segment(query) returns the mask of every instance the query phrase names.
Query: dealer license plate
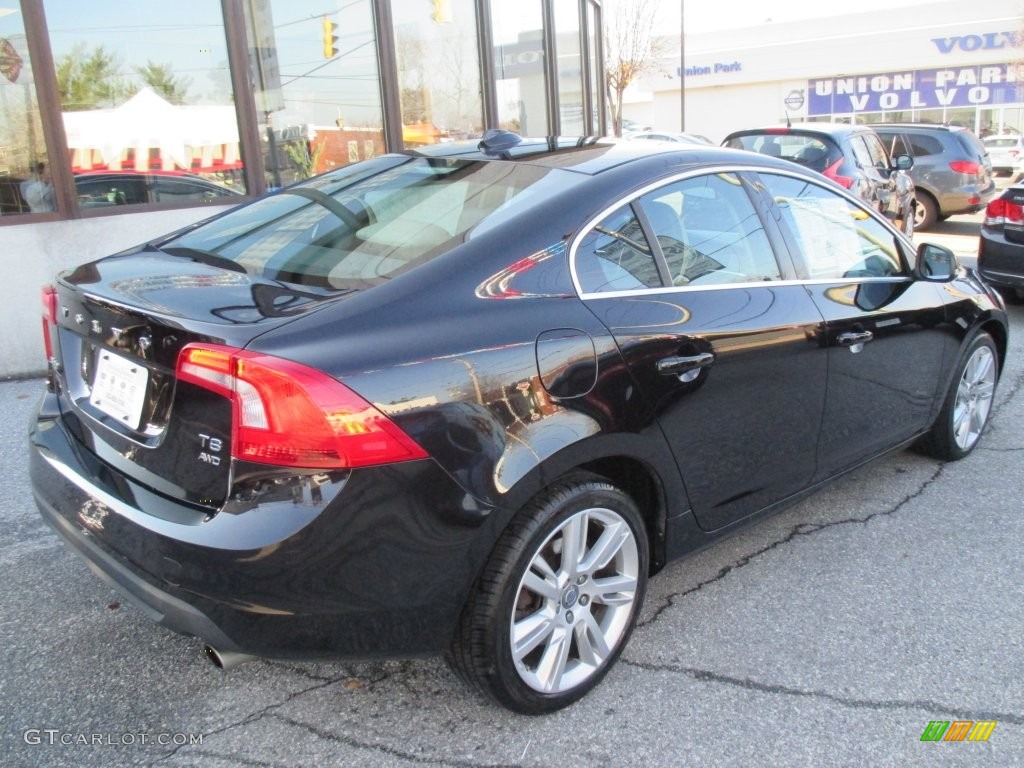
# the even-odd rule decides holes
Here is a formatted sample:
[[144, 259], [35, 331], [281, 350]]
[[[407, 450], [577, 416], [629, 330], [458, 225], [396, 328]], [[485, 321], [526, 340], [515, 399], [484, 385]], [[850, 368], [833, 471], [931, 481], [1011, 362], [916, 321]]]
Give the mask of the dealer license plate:
[[103, 349], [99, 355], [92, 392], [89, 400], [92, 405], [118, 421], [134, 429], [138, 428], [145, 399], [148, 377], [148, 371], [144, 366]]

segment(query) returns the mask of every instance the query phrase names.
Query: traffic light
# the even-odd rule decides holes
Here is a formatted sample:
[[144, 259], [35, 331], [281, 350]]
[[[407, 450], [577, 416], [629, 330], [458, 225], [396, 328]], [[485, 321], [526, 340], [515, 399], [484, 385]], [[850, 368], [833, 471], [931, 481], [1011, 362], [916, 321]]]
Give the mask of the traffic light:
[[433, 10], [431, 18], [437, 23], [450, 23], [452, 19], [451, 0], [432, 0]]
[[336, 33], [337, 24], [329, 20], [327, 16], [324, 16], [322, 22], [322, 31], [323, 55], [325, 59], [330, 59], [337, 55], [338, 51], [337, 47], [338, 37]]

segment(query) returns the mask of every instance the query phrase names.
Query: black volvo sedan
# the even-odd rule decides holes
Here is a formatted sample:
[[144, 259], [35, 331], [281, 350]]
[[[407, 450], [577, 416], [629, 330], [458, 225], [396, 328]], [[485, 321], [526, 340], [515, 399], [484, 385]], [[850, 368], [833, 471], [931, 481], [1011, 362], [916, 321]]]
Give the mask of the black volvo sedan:
[[975, 447], [985, 426], [1007, 346], [1007, 320], [999, 297], [944, 248], [926, 244], [917, 250], [878, 213], [825, 178], [785, 161], [717, 147], [529, 140], [498, 133], [473, 146], [449, 145], [410, 155], [386, 155], [320, 176], [166, 237], [66, 272], [42, 292], [49, 382], [30, 432], [31, 478], [40, 513], [96, 572], [164, 626], [202, 638], [214, 659], [228, 665], [241, 654], [286, 658], [443, 653], [460, 676], [512, 710], [538, 714], [568, 705], [597, 684], [623, 650], [641, 606], [648, 578], [668, 562], [878, 456], [915, 442], [942, 460], [961, 458]]

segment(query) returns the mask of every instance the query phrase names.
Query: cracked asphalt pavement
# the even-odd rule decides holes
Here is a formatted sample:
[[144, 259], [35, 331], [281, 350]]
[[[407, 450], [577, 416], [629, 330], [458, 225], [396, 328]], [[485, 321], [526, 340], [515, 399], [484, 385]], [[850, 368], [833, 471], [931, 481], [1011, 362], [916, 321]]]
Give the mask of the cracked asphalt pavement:
[[[25, 428], [43, 383], [38, 380], [0, 382], [0, 577], [0, 659], [0, 765], [7, 766], [367, 766], [875, 766], [942, 765], [1009, 766], [1024, 762], [1024, 309], [1011, 305], [1011, 350], [989, 429], [978, 449], [964, 461], [945, 464], [905, 451], [867, 465], [804, 502], [673, 564], [652, 580], [639, 624], [619, 663], [597, 689], [577, 705], [551, 716], [531, 718], [511, 714], [471, 693], [439, 660], [308, 663], [252, 662], [223, 673], [204, 659], [200, 643], [159, 628], [100, 582], [36, 515], [25, 468]], [[998, 724], [985, 743], [921, 742], [922, 733], [932, 720], [995, 720]]]

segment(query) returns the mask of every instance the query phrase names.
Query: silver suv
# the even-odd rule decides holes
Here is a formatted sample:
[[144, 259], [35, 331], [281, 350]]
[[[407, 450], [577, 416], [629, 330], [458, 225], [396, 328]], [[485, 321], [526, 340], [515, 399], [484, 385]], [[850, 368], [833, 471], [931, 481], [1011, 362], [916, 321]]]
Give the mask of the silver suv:
[[991, 164], [984, 146], [971, 130], [962, 127], [920, 123], [878, 123], [871, 125], [882, 139], [892, 156], [908, 154], [914, 158], [914, 164], [909, 173], [915, 183], [916, 193], [915, 230], [924, 229], [952, 215], [975, 212], [984, 208], [996, 191]]

